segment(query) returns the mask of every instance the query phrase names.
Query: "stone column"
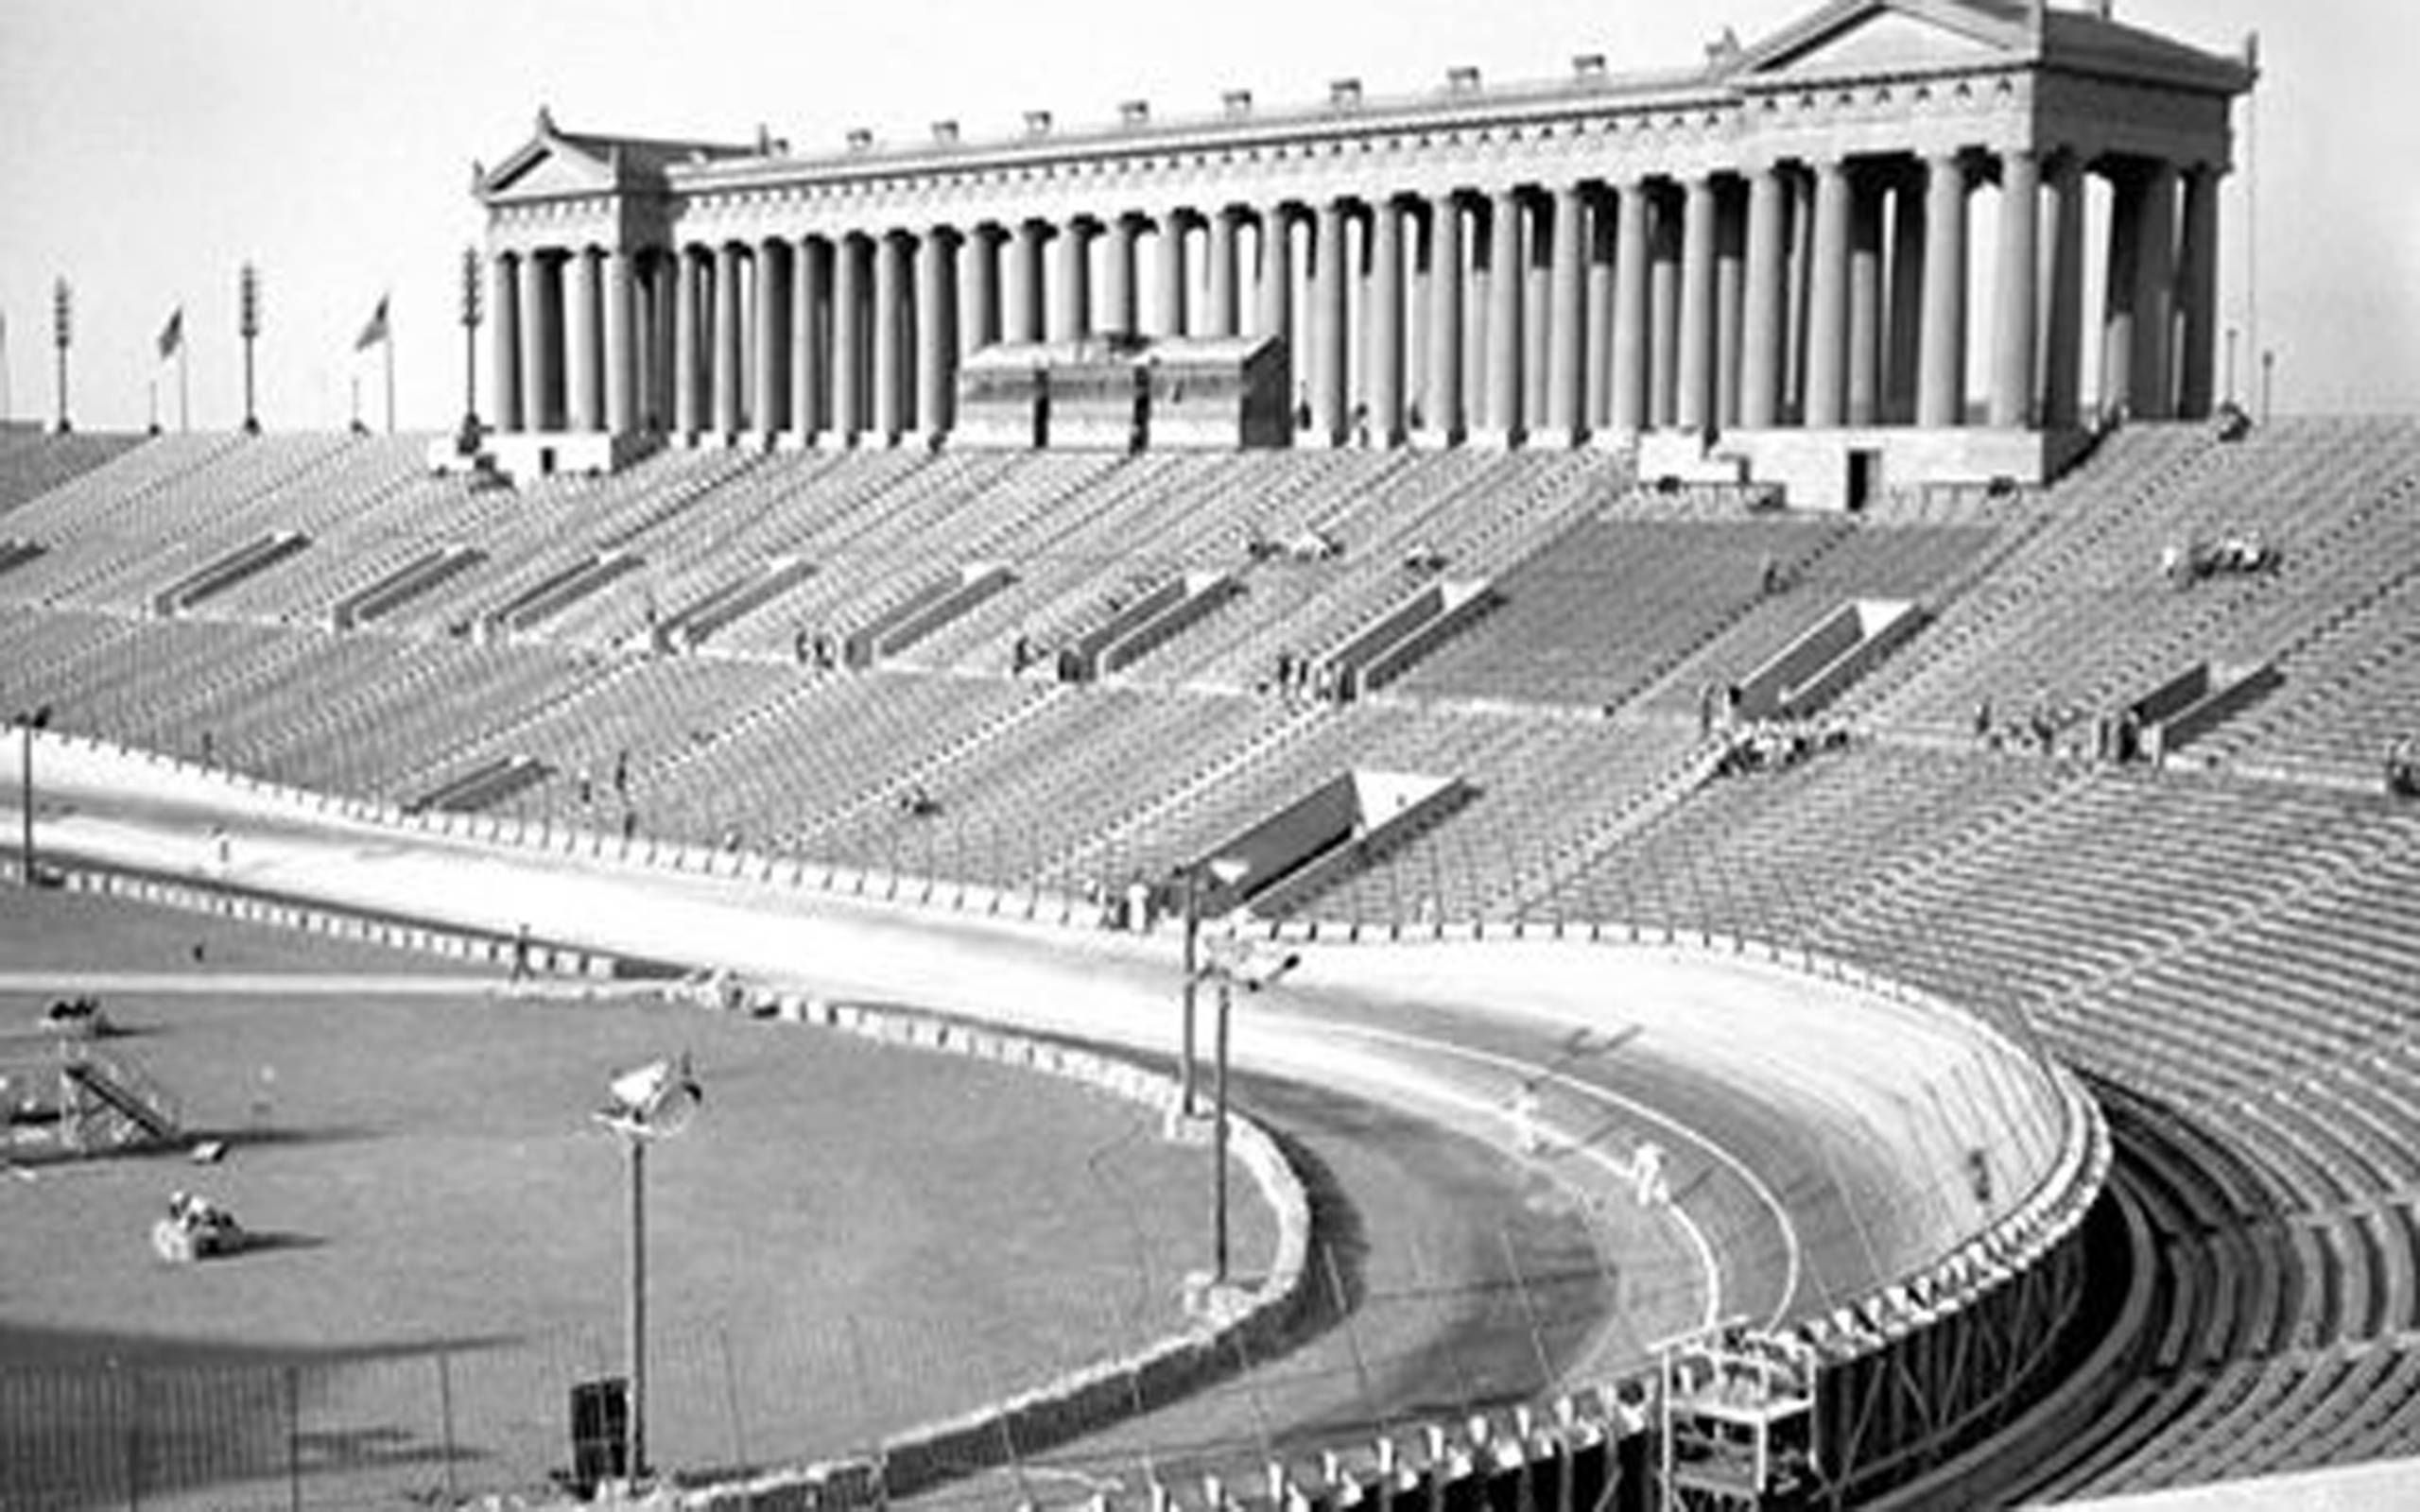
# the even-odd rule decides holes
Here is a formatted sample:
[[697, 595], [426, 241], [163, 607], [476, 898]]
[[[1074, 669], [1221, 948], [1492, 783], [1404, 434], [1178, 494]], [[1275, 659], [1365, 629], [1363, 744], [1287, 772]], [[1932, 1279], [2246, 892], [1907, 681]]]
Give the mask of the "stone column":
[[1525, 267], [1522, 199], [1518, 189], [1499, 190], [1490, 201], [1486, 428], [1509, 445], [1517, 444], [1525, 433], [1521, 361], [1524, 348], [1523, 303]]
[[1136, 243], [1139, 225], [1134, 217], [1121, 214], [1111, 216], [1105, 228], [1107, 252], [1103, 309], [1092, 328], [1109, 335], [1139, 335]]
[[706, 426], [700, 358], [703, 352], [704, 307], [708, 271], [703, 249], [684, 247], [676, 251], [674, 371], [675, 429], [684, 438], [697, 437]]
[[959, 357], [962, 360], [1001, 339], [999, 302], [998, 251], [1000, 235], [996, 228], [987, 223], [967, 227], [957, 251], [957, 326]]
[[1884, 406], [1885, 418], [1893, 424], [1911, 425], [1916, 418], [1922, 339], [1923, 273], [1925, 255], [1925, 197], [1921, 184], [1906, 174], [1898, 174], [1891, 191], [1894, 213], [1891, 261]]
[[525, 252], [519, 261], [522, 288], [520, 304], [522, 410], [527, 430], [537, 432], [558, 429], [548, 377], [555, 354], [549, 350], [548, 263], [554, 254], [550, 251]]
[[831, 377], [832, 430], [845, 446], [866, 430], [868, 353], [866, 325], [867, 281], [870, 248], [864, 235], [850, 232], [835, 242]]
[[954, 424], [957, 370], [954, 299], [955, 283], [950, 232], [943, 227], [927, 228], [918, 247], [917, 349], [916, 376], [918, 386], [917, 424], [922, 433], [937, 438], [946, 435]]
[[2141, 224], [2135, 309], [2133, 373], [2135, 415], [2143, 420], [2164, 420], [2174, 416], [2172, 329], [2176, 290], [2176, 203], [2179, 176], [2173, 164], [2162, 161], [2152, 168], [2141, 200]]
[[1460, 443], [1466, 435], [1462, 385], [1464, 312], [1462, 211], [1459, 198], [1450, 192], [1436, 198], [1430, 205], [1428, 235], [1427, 371], [1424, 421], [1447, 445]]
[[2030, 427], [2035, 416], [2035, 359], [2039, 309], [2038, 296], [2040, 183], [2039, 162], [2031, 150], [2016, 149], [2003, 155], [2002, 196], [1994, 303], [1993, 388], [1989, 403], [1989, 421], [1996, 428]]
[[1522, 348], [1519, 361], [1522, 389], [1521, 410], [1527, 434], [1533, 437], [1548, 412], [1550, 401], [1552, 307], [1554, 296], [1554, 240], [1547, 219], [1552, 208], [1551, 198], [1543, 195], [1526, 201], [1523, 261]]
[[741, 248], [728, 242], [718, 249], [714, 283], [713, 350], [712, 374], [714, 430], [726, 438], [737, 435], [744, 425], [745, 410], [742, 373], [743, 329], [741, 289]]
[[526, 428], [521, 366], [523, 316], [520, 303], [523, 254], [498, 252], [492, 262], [493, 311], [491, 329], [493, 428], [500, 432], [518, 432]]
[[2214, 407], [2221, 238], [2220, 205], [2221, 169], [2206, 163], [2191, 167], [2186, 180], [2184, 263], [2179, 281], [2183, 328], [2178, 415], [2185, 420], [2207, 419]]
[[905, 342], [908, 255], [905, 237], [899, 233], [883, 233], [873, 242], [872, 340], [872, 434], [885, 446], [896, 441], [904, 432], [908, 376]]
[[[1292, 271], [1287, 213], [1283, 205], [1271, 205], [1261, 212], [1255, 334], [1288, 342], [1290, 335]], [[1296, 367], [1289, 344], [1288, 367]], [[1292, 392], [1289, 387], [1288, 403], [1292, 404]]]
[[1013, 230], [1009, 246], [1009, 264], [1004, 302], [1005, 320], [1002, 340], [1024, 345], [1041, 340], [1045, 335], [1044, 245], [1049, 230], [1045, 222], [1030, 219], [1020, 222]]
[[1576, 445], [1587, 434], [1586, 389], [1588, 251], [1587, 201], [1582, 185], [1568, 182], [1557, 191], [1552, 205], [1552, 292], [1547, 318], [1549, 340], [1546, 423], [1561, 440]]
[[639, 390], [637, 292], [633, 251], [618, 248], [608, 254], [604, 291], [605, 421], [608, 431], [617, 437], [638, 432]]
[[1685, 229], [1685, 197], [1674, 184], [1654, 191], [1651, 198], [1651, 256], [1649, 269], [1651, 309], [1649, 421], [1651, 428], [1668, 428], [1677, 423], [1680, 377], [1683, 252]]
[[1679, 296], [1680, 324], [1675, 367], [1677, 388], [1674, 409], [1674, 423], [1687, 431], [1703, 435], [1713, 422], [1715, 336], [1717, 198], [1712, 179], [1700, 174], [1685, 185], [1682, 266]]
[[1806, 426], [1814, 429], [1839, 428], [1845, 421], [1847, 370], [1849, 252], [1852, 188], [1845, 163], [1828, 160], [1815, 164], [1813, 231], [1809, 275]]
[[1235, 337], [1242, 333], [1237, 239], [1238, 215], [1231, 207], [1220, 206], [1209, 214], [1207, 226], [1208, 301], [1205, 335], [1216, 337]]
[[1955, 427], [1963, 423], [1967, 264], [1965, 169], [1962, 159], [1953, 154], [1927, 158], [1923, 333], [1920, 363], [1917, 424], [1928, 428]]
[[587, 249], [576, 249], [566, 256], [565, 273], [568, 375], [566, 402], [568, 430], [584, 433], [597, 431], [602, 425], [601, 284], [597, 256]]
[[786, 239], [767, 238], [753, 248], [752, 302], [750, 313], [753, 339], [751, 425], [769, 444], [788, 422], [791, 408], [787, 392], [789, 316], [788, 305], [793, 279], [785, 275], [785, 264], [789, 249]]
[[820, 236], [803, 237], [794, 248], [792, 313], [793, 328], [792, 427], [803, 444], [811, 442], [825, 430], [828, 390], [830, 311], [831, 245]]
[[1055, 287], [1050, 295], [1047, 328], [1054, 341], [1078, 341], [1091, 335], [1091, 242], [1094, 223], [1075, 217], [1058, 229]]
[[1786, 310], [1786, 186], [1776, 166], [1756, 166], [1750, 171], [1742, 345], [1739, 424], [1748, 429], [1768, 429], [1778, 425], [1786, 343], [1784, 329]]
[[1616, 217], [1613, 203], [1599, 188], [1585, 196], [1589, 207], [1588, 259], [1584, 298], [1584, 378], [1583, 424], [1592, 433], [1609, 430], [1612, 404], [1613, 341], [1616, 260]]
[[648, 282], [651, 307], [648, 312], [652, 361], [646, 379], [653, 429], [667, 435], [675, 434], [678, 365], [677, 353], [678, 310], [682, 288], [683, 260], [677, 245], [658, 249], [649, 260]]
[[1189, 213], [1172, 210], [1158, 217], [1155, 240], [1155, 257], [1157, 294], [1157, 335], [1166, 338], [1183, 338], [1188, 334], [1188, 267], [1186, 250]]
[[1341, 200], [1328, 199], [1319, 207], [1312, 258], [1309, 369], [1314, 436], [1321, 444], [1337, 445], [1346, 435], [1348, 376], [1348, 206]]
[[1744, 341], [1746, 207], [1743, 195], [1718, 180], [1715, 267], [1715, 374], [1714, 424], [1725, 432], [1738, 425]]
[[2059, 157], [2050, 173], [2052, 228], [2048, 330], [2044, 356], [2044, 422], [2047, 429], [2074, 429], [2080, 419], [2083, 339], [2085, 191], [2083, 164], [2070, 152]]
[[1650, 219], [1647, 185], [1640, 180], [1618, 186], [1612, 352], [1610, 425], [1616, 434], [1634, 435], [1647, 428], [1649, 418], [1648, 392], [1651, 366], [1649, 330], [1651, 315]]
[[1846, 421], [1853, 427], [1870, 427], [1880, 421], [1884, 337], [1884, 196], [1876, 176], [1869, 172], [1852, 175], [1849, 354]]
[[1402, 441], [1405, 433], [1404, 205], [1392, 198], [1380, 198], [1372, 208], [1366, 256], [1368, 270], [1363, 357], [1371, 439], [1378, 447], [1392, 447]]

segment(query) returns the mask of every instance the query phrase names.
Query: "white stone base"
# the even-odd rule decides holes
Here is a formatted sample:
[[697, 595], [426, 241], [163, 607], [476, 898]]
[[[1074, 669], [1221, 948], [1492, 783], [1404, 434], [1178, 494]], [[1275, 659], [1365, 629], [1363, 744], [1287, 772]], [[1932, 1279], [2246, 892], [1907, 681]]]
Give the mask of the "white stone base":
[[517, 485], [556, 474], [607, 475], [653, 452], [661, 443], [658, 438], [641, 435], [610, 435], [600, 432], [490, 433], [481, 438], [477, 452], [466, 455], [458, 450], [454, 438], [442, 438], [431, 442], [427, 457], [433, 471], [450, 473], [486, 472], [508, 478]]
[[[2038, 487], [2052, 479], [2086, 442], [2083, 434], [1965, 427], [1935, 429], [1891, 427], [1866, 429], [1734, 431], [1720, 436], [1708, 458], [1730, 458], [1744, 466], [1746, 480], [1781, 486], [1790, 507], [1839, 511], [1852, 507], [1852, 460], [1861, 454], [1871, 456], [1867, 503], [1890, 490], [1913, 487], [1983, 488], [2003, 479], [2022, 487]], [[1673, 470], [1651, 464], [1649, 455], [1659, 436], [1642, 446], [1641, 475], [1653, 478]]]

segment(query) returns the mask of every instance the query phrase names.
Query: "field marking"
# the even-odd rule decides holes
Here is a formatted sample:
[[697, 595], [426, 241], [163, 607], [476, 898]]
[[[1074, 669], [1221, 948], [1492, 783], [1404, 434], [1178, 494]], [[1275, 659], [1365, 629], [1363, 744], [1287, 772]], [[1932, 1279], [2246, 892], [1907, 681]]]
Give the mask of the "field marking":
[[[1629, 1096], [1513, 1057], [1397, 1030], [1334, 1022], [1320, 1024], [1320, 1032], [1350, 1036], [1402, 1048], [1429, 1051], [1517, 1073], [1538, 1073], [1539, 1082], [1559, 1085], [1583, 1097], [1619, 1109], [1661, 1126], [1704, 1150], [1737, 1176], [1774, 1217], [1786, 1249], [1785, 1289], [1767, 1324], [1778, 1325], [1796, 1297], [1802, 1269], [1801, 1246], [1789, 1211], [1767, 1183], [1727, 1148], [1674, 1117]], [[1675, 1203], [1672, 1210], [1687, 1228], [1708, 1272], [1709, 1307], [1704, 1326], [1711, 1328], [1719, 1321], [1720, 1282], [1710, 1245], [1693, 1220]], [[1596, 1151], [1580, 1147], [1593, 1160], [1628, 1177], [1628, 1167], [1615, 1167]]]

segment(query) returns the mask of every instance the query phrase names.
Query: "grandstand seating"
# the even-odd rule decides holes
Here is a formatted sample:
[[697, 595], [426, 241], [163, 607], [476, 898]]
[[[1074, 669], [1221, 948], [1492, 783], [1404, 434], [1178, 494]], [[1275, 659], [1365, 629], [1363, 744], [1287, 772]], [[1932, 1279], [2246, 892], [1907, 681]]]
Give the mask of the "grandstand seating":
[[[361, 438], [165, 438], [137, 445], [0, 437], [0, 510], [43, 554], [0, 577], [0, 698], [78, 730], [197, 757], [273, 780], [403, 804], [493, 762], [527, 757], [553, 774], [498, 803], [526, 820], [781, 854], [823, 876], [873, 870], [1101, 895], [1203, 854], [1345, 769], [1403, 770], [1464, 780], [1467, 805], [1287, 907], [1294, 922], [1383, 934], [1465, 925], [1743, 937], [1844, 960], [2016, 1021], [2097, 1082], [2116, 1114], [2122, 1184], [2154, 1237], [2164, 1285], [2134, 1383], [2102, 1424], [2037, 1473], [2037, 1492], [2115, 1491], [2305, 1466], [2420, 1446], [2420, 1049], [2408, 984], [2420, 978], [2420, 807], [2377, 791], [2384, 743], [2420, 727], [2420, 424], [2289, 421], [2228, 442], [2204, 426], [2127, 427], [2058, 488], [2009, 500], [1893, 501], [1877, 519], [1750, 513], [1736, 496], [1633, 490], [1624, 459], [1589, 453], [1179, 455], [666, 452], [606, 480], [553, 478], [519, 493], [425, 475], [407, 445]], [[1834, 704], [1857, 738], [1786, 769], [1703, 780], [1703, 688], [1734, 680], [1845, 598], [1913, 598], [1932, 623]], [[1975, 705], [2101, 713], [2193, 662], [2274, 662], [2280, 687], [2153, 771], [1975, 739]], [[1335, 707], [1265, 690], [1276, 656], [1333, 650], [1421, 581], [1413, 558], [1497, 581], [1505, 602], [1369, 701]], [[1083, 634], [1132, 584], [1203, 568], [1238, 573], [1243, 594], [1102, 683], [1072, 688], [1009, 667], [1018, 636], [1044, 649]], [[1006, 563], [1015, 583], [873, 673], [797, 665], [797, 631], [846, 635], [941, 572], [978, 559]], [[781, 556], [816, 570], [681, 659], [645, 655], [647, 626]], [[504, 644], [452, 634], [574, 562], [619, 549], [647, 563]], [[285, 529], [314, 544], [171, 623], [144, 616], [147, 595], [233, 545]], [[329, 606], [440, 544], [476, 548], [485, 560], [360, 630], [327, 630]], [[2254, 530], [2282, 553], [2275, 572], [2179, 584], [2162, 576], [2167, 547]]]

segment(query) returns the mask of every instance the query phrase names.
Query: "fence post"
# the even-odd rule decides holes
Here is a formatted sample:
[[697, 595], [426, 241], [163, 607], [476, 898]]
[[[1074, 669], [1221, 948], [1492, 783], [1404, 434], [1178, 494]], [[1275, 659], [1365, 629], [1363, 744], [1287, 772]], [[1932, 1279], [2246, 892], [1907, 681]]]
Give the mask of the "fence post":
[[302, 1512], [302, 1476], [300, 1455], [300, 1367], [290, 1365], [283, 1371], [286, 1412], [286, 1450], [290, 1512]]
[[717, 1325], [717, 1332], [721, 1355], [730, 1418], [735, 1468], [743, 1469], [750, 1468], [742, 1403], [734, 1357], [727, 1327]]
[[448, 1505], [458, 1505], [460, 1502], [455, 1462], [457, 1451], [450, 1369], [450, 1349], [440, 1349], [436, 1355], [441, 1419], [442, 1468]]
[[128, 1376], [127, 1450], [128, 1503], [129, 1512], [141, 1512], [142, 1448], [141, 1424], [143, 1406], [142, 1373], [136, 1369]]

